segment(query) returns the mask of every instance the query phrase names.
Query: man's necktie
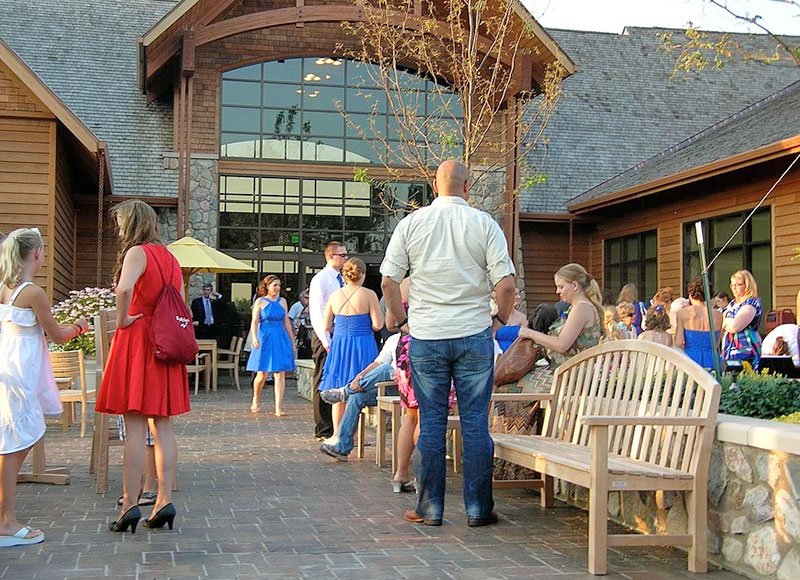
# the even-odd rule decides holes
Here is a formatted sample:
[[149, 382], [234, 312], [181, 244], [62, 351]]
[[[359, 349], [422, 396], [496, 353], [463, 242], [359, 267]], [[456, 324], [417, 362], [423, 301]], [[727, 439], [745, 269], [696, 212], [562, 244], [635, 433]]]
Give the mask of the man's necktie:
[[342, 276], [341, 273], [337, 273], [337, 279], [340, 286], [341, 287], [345, 286], [344, 285], [344, 281]]
[[209, 300], [204, 298], [203, 303], [204, 301], [205, 319], [205, 326], [209, 326], [213, 325], [213, 319], [211, 307]]

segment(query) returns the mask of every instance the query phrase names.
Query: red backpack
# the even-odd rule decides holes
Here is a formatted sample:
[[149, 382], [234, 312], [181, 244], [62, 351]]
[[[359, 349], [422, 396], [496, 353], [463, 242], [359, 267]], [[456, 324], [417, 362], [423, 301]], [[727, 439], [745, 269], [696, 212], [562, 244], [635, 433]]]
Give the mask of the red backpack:
[[[180, 293], [167, 279], [157, 260], [153, 260], [159, 271], [164, 285], [156, 303], [150, 325], [150, 338], [155, 357], [166, 362], [186, 364], [193, 362], [198, 351], [191, 314]], [[154, 254], [150, 252], [150, 256], [155, 258]]]

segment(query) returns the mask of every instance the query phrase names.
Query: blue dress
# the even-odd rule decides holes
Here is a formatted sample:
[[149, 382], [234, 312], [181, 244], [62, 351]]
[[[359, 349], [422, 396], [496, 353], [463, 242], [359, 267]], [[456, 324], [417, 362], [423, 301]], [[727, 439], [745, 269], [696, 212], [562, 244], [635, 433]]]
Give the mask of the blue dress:
[[520, 325], [506, 325], [497, 330], [495, 337], [502, 351], [505, 352], [519, 335]]
[[322, 391], [342, 387], [350, 383], [356, 375], [377, 358], [378, 351], [369, 314], [344, 315], [336, 314], [334, 318], [334, 331], [328, 355], [326, 359], [322, 379], [318, 390]]
[[264, 298], [259, 298], [267, 303], [260, 311], [260, 322], [257, 330], [258, 335], [259, 347], [252, 349], [247, 365], [247, 370], [254, 372], [281, 372], [295, 370], [294, 355], [291, 340], [284, 327], [284, 319], [286, 312], [279, 299], [275, 301]]
[[[684, 353], [705, 369], [715, 369], [714, 357], [710, 339], [711, 331], [701, 331], [684, 329]], [[715, 340], [719, 340], [719, 332], [714, 332]]]

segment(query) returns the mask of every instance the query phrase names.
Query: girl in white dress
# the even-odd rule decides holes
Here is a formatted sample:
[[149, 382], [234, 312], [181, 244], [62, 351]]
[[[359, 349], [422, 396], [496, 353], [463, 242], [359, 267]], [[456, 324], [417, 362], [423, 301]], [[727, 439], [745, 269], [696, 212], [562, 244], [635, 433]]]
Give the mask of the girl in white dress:
[[61, 412], [61, 405], [50, 362], [45, 336], [57, 343], [67, 342], [88, 329], [87, 320], [80, 319], [67, 326], [60, 326], [52, 315], [48, 297], [41, 288], [32, 283], [33, 277], [40, 272], [44, 263], [43, 240], [36, 229], [19, 229], [12, 232], [0, 246], [0, 354], [0, 422], [0, 548], [38, 543], [44, 540], [43, 532], [20, 525], [15, 512], [16, 479], [22, 464], [31, 447], [45, 434], [44, 414], [57, 414]]

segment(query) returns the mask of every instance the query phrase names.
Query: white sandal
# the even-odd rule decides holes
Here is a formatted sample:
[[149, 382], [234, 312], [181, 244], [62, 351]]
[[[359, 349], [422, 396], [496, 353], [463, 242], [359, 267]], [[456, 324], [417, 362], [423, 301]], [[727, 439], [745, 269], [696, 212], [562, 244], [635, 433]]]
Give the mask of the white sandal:
[[35, 544], [44, 541], [44, 535], [41, 531], [36, 535], [30, 538], [25, 537], [31, 532], [31, 529], [23, 526], [13, 536], [0, 536], [0, 548]]

